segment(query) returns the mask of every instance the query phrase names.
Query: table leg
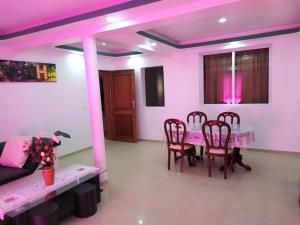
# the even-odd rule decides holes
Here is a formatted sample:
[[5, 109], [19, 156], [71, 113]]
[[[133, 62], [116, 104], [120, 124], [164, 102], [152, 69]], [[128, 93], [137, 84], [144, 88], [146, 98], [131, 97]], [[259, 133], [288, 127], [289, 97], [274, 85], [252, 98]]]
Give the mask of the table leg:
[[200, 156], [196, 155], [193, 157], [197, 160], [203, 160], [203, 146], [200, 146], [200, 155], [198, 155]]
[[[242, 159], [243, 159], [242, 155], [240, 153], [240, 148], [234, 148], [234, 158], [229, 160], [229, 164], [227, 165], [230, 165], [230, 160], [234, 160], [233, 164], [235, 164], [233, 165], [237, 164], [242, 167], [246, 170], [249, 171], [251, 171], [251, 167], [245, 164], [244, 164]], [[222, 171], [224, 170], [224, 165], [222, 165], [219, 170]]]
[[244, 168], [245, 170], [250, 171], [251, 171], [251, 167], [243, 163], [243, 158], [241, 154], [240, 153], [240, 148], [234, 148], [234, 151], [236, 151], [235, 154], [235, 159], [234, 157], [235, 162], [233, 163], [236, 163], [240, 166]]

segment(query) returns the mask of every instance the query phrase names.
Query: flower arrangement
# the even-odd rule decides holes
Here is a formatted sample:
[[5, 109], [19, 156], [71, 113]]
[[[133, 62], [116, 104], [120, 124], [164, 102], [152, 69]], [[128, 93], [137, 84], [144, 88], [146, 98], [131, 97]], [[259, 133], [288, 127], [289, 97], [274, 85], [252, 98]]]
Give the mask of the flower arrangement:
[[46, 186], [49, 186], [54, 184], [55, 176], [55, 168], [53, 167], [56, 156], [54, 151], [54, 147], [59, 146], [61, 143], [59, 136], [61, 136], [66, 138], [70, 138], [72, 137], [68, 134], [64, 132], [60, 131], [55, 131], [53, 136], [50, 138], [33, 137], [32, 141], [29, 145], [29, 143], [25, 143], [26, 146], [28, 146], [27, 150], [25, 152], [33, 157], [34, 161], [38, 162], [41, 164], [41, 168], [44, 180]]
[[55, 152], [54, 152], [53, 148], [55, 144], [54, 140], [50, 138], [43, 138], [37, 137], [39, 138], [34, 137], [31, 144], [29, 146], [27, 151], [26, 152], [32, 156], [35, 161], [40, 162], [42, 166], [41, 169], [52, 167], [56, 158]]

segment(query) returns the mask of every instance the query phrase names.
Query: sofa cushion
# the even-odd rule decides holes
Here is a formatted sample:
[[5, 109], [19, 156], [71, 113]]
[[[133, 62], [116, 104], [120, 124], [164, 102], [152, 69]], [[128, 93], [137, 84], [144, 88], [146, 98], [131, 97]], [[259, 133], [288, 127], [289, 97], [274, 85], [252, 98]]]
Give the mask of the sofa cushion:
[[30, 170], [26, 169], [10, 167], [6, 167], [2, 166], [1, 168], [0, 166], [0, 185], [4, 184], [6, 183], [17, 179], [30, 174], [31, 172]]
[[0, 164], [3, 166], [13, 167], [22, 168], [26, 161], [29, 155], [24, 152], [28, 147], [29, 146], [25, 143], [31, 144], [32, 137], [13, 137], [8, 140], [5, 145], [2, 153], [0, 159]]

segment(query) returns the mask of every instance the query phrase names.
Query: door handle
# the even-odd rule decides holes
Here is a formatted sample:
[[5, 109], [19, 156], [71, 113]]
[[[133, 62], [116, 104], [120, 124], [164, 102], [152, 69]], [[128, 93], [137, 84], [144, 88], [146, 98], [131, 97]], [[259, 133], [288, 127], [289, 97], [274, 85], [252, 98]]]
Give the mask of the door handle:
[[134, 100], [130, 103], [132, 103], [132, 108], [135, 108], [135, 100]]

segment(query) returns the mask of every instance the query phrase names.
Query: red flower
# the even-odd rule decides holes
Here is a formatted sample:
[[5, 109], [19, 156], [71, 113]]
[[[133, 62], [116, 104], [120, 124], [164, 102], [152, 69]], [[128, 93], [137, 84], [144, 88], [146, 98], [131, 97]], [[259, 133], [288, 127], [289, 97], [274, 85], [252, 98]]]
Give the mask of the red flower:
[[51, 139], [39, 138], [35, 138], [32, 143], [28, 148], [27, 153], [32, 155], [32, 156], [35, 160], [39, 162], [43, 161], [42, 168], [49, 167], [53, 166], [55, 158], [55, 153], [54, 155], [53, 149], [54, 141]]

